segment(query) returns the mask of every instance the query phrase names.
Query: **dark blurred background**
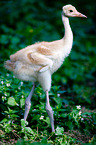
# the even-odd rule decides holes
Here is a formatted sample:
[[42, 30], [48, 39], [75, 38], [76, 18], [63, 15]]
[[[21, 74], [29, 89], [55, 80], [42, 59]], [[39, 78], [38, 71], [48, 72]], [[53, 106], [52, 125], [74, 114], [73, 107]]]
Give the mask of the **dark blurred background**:
[[96, 103], [96, 76], [95, 78], [96, 72], [96, 18], [95, 20], [96, 14], [96, 1], [94, 0], [90, 1], [86, 0], [55, 0], [51, 1], [47, 0], [39, 0], [41, 1], [35, 0], [0, 0], [0, 34], [1, 32], [0, 39], [0, 74], [4, 76], [7, 72], [3, 67], [4, 61], [8, 59], [10, 55], [23, 48], [36, 42], [41, 41], [51, 41], [63, 38], [64, 30], [61, 17], [62, 6], [67, 4], [71, 4], [76, 7], [78, 11], [84, 14], [88, 17], [87, 19], [79, 18], [70, 18], [70, 24], [74, 35], [74, 39], [73, 48], [69, 57], [65, 59], [65, 61], [61, 68], [53, 75], [53, 82], [52, 80], [53, 85], [61, 86], [61, 90], [67, 90], [66, 97], [70, 96], [75, 102], [79, 104], [79, 103], [86, 104], [89, 108], [94, 109], [96, 106], [95, 101]]

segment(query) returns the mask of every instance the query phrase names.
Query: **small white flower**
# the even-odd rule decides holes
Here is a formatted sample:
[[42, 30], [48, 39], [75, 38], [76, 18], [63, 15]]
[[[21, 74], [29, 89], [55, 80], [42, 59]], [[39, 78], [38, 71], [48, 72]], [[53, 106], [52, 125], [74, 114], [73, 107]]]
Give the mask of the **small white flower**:
[[85, 118], [81, 118], [81, 121], [85, 120], [83, 119]]
[[7, 83], [6, 86], [9, 87], [10, 85], [11, 84]]
[[2, 99], [3, 101], [6, 100], [6, 97], [2, 96]]
[[21, 97], [24, 98], [23, 94]]
[[21, 82], [21, 87], [23, 84], [23, 82]]
[[60, 94], [57, 94], [58, 97], [60, 97]]
[[78, 110], [82, 108], [81, 107], [79, 104], [78, 106], [76, 106]]
[[14, 75], [13, 78], [16, 78]]
[[41, 120], [45, 117], [43, 116], [41, 116], [40, 119]]
[[18, 89], [20, 90], [21, 89], [19, 85]]
[[7, 75], [8, 76], [9, 76], [8, 72]]
[[18, 106], [20, 105], [16, 103], [17, 107]]
[[79, 116], [80, 116], [82, 112], [80, 110], [79, 112]]
[[3, 81], [1, 81], [2, 86], [3, 85]]
[[6, 92], [4, 95], [7, 96]]

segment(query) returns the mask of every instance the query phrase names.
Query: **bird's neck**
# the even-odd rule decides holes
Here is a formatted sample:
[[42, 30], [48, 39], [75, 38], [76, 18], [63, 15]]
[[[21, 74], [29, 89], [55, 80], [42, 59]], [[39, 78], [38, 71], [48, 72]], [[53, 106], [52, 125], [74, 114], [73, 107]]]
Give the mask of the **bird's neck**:
[[69, 20], [66, 16], [62, 15], [62, 20], [64, 25], [65, 31], [64, 35], [63, 40], [65, 44], [70, 46], [71, 47], [70, 50], [72, 47], [73, 39], [73, 35], [69, 22]]

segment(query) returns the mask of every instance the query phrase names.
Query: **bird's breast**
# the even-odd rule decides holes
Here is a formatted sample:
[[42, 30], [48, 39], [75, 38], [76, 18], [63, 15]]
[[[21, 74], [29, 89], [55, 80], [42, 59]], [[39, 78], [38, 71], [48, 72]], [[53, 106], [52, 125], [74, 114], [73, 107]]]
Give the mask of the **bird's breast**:
[[63, 63], [64, 59], [69, 55], [71, 51], [72, 45], [64, 45], [66, 46], [61, 49], [59, 49], [59, 52], [58, 50], [53, 60], [53, 65], [51, 69], [51, 73], [53, 74], [55, 72], [60, 68]]
[[58, 57], [53, 60], [53, 65], [51, 69], [50, 70], [52, 74], [58, 70], [62, 64], [64, 60], [64, 57], [63, 57], [58, 54]]

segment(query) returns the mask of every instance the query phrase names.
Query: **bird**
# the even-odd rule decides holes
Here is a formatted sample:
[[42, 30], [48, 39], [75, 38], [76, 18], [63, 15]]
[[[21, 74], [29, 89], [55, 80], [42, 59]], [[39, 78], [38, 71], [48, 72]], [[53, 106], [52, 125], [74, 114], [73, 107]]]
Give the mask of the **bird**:
[[31, 81], [33, 84], [31, 91], [28, 97], [26, 98], [25, 103], [25, 108], [24, 119], [26, 122], [28, 115], [31, 105], [31, 99], [37, 82], [40, 84], [44, 91], [46, 96], [46, 111], [49, 117], [51, 126], [52, 132], [55, 132], [54, 123], [53, 111], [51, 106], [50, 105], [49, 96], [49, 92], [51, 88], [52, 74], [58, 70], [61, 66], [63, 64], [64, 60], [70, 53], [72, 48], [73, 40], [73, 35], [69, 22], [69, 17], [79, 17], [88, 18], [85, 15], [77, 11], [75, 7], [70, 4], [63, 6], [62, 11], [62, 20], [65, 29], [63, 38], [59, 39], [61, 40], [56, 40], [49, 42], [46, 41], [38, 42], [34, 44], [28, 46], [18, 51], [10, 56], [10, 60], [5, 61], [4, 65], [7, 70], [12, 71], [16, 78], [17, 78], [24, 81]]

